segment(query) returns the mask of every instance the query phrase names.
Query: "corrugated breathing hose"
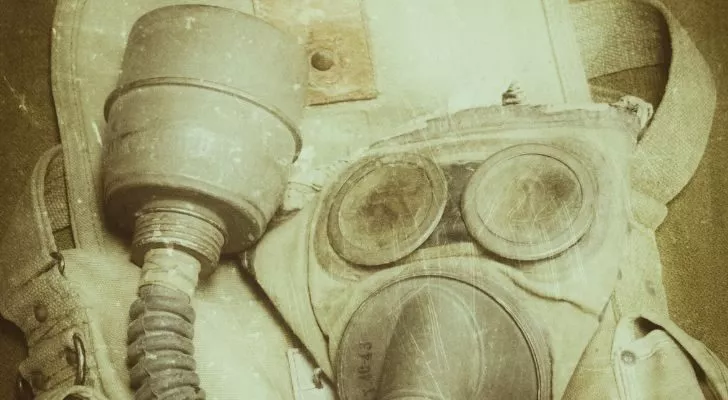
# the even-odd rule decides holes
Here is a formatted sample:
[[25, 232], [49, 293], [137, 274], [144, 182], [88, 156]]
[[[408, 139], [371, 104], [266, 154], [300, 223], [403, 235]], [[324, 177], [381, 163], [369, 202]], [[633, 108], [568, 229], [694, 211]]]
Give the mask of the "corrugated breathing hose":
[[133, 366], [130, 371], [131, 387], [136, 390], [135, 399], [139, 400], [164, 399], [205, 399], [205, 393], [199, 388], [200, 382], [195, 367], [193, 340], [195, 311], [190, 304], [189, 296], [180, 291], [153, 284], [139, 287], [139, 297], [132, 305], [130, 311], [131, 322], [128, 329], [128, 362]]
[[200, 380], [196, 372], [193, 341], [194, 333], [195, 312], [191, 302], [203, 264], [209, 267], [217, 262], [225, 237], [219, 225], [204, 215], [191, 213], [189, 203], [168, 201], [149, 203], [137, 217], [133, 248], [144, 255], [137, 300], [131, 305], [129, 316], [127, 361], [130, 367], [130, 381], [136, 400], [181, 399], [205, 399], [205, 393], [200, 388]]

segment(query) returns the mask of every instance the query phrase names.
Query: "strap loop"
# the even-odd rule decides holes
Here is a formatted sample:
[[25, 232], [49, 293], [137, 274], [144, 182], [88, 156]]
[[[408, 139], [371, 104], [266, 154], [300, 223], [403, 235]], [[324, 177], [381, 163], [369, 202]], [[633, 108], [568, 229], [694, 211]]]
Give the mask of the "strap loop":
[[668, 81], [663, 99], [636, 150], [631, 172], [633, 188], [664, 204], [673, 199], [691, 179], [705, 150], [712, 123], [716, 98], [715, 86], [708, 65], [680, 24], [658, 0], [631, 1], [627, 0], [594, 0], [572, 4], [572, 13], [589, 78], [593, 78], [625, 70], [663, 64], [668, 60], [668, 52], [662, 50], [666, 27], [671, 39], [671, 54]]

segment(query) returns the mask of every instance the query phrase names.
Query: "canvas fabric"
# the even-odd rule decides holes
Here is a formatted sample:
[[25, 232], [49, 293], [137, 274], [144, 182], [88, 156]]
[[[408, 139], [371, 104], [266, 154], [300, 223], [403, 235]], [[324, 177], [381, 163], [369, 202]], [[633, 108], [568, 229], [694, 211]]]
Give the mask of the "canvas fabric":
[[[617, 73], [669, 64], [668, 82], [655, 116], [641, 137], [631, 162], [631, 219], [625, 259], [613, 287], [606, 288], [612, 297], [594, 325], [583, 328], [585, 350], [571, 355], [574, 365], [566, 369], [573, 372], [560, 377], [558, 397], [642, 399], [728, 398], [728, 370], [715, 354], [670, 321], [661, 276], [661, 266], [654, 231], [666, 216], [666, 204], [685, 186], [695, 171], [707, 143], [715, 102], [715, 90], [707, 66], [678, 22], [659, 2], [594, 0], [572, 4], [571, 11], [586, 71], [591, 80], [594, 100], [611, 102], [625, 94], [602, 85]], [[54, 52], [54, 90], [59, 116], [63, 147], [50, 150], [38, 163], [0, 247], [0, 314], [24, 330], [30, 353], [19, 369], [39, 399], [87, 398], [92, 399], [132, 399], [125, 363], [127, 312], [136, 292], [140, 268], [128, 261], [127, 243], [108, 233], [103, 222], [98, 169], [101, 153], [100, 128], [93, 123], [86, 101], [79, 100], [80, 93], [102, 104], [106, 94], [84, 86], [84, 77], [76, 75], [76, 52]], [[198, 371], [209, 398], [294, 399], [286, 350], [303, 344], [325, 371], [332, 373], [326, 339], [309, 304], [302, 303], [291, 309], [281, 309], [282, 299], [268, 298], [248, 274], [242, 273], [237, 260], [226, 259], [211, 280], [202, 284], [193, 302], [198, 313], [195, 341]], [[98, 12], [99, 2], [59, 1], [54, 32], [56, 41], [83, 39], [74, 46], [95, 47], [94, 34], [88, 34], [84, 16]], [[307, 245], [295, 238], [308, 230], [317, 196], [283, 229], [275, 228], [265, 240], [297, 243], [285, 258], [306, 257]], [[269, 294], [281, 293], [287, 284], [291, 293], [309, 284], [304, 270], [291, 275], [277, 281], [259, 275], [258, 279]], [[104, 54], [100, 47], [100, 57], [108, 56], [107, 80], [115, 80], [121, 55]], [[315, 183], [307, 173], [307, 182], [292, 182], [321, 189], [340, 169], [332, 168]]]
[[[651, 67], [669, 62], [667, 85], [652, 122], [639, 142], [632, 164], [631, 177], [634, 191], [631, 200], [636, 223], [630, 233], [629, 258], [621, 269], [620, 277], [599, 329], [586, 350], [565, 394], [565, 398], [629, 398], [638, 399], [724, 398], [728, 393], [727, 369], [715, 354], [670, 321], [661, 273], [662, 269], [654, 233], [667, 214], [666, 204], [679, 193], [695, 172], [708, 140], [715, 103], [715, 90], [706, 64], [677, 20], [658, 2], [602, 2], [596, 3], [579, 2], [573, 9], [588, 76], [595, 81], [620, 71]], [[613, 100], [620, 92], [595, 85], [593, 92], [596, 101]], [[611, 36], [631, 50], [620, 52], [618, 46], [604, 46], [605, 36]], [[669, 32], [670, 46], [660, 45]]]

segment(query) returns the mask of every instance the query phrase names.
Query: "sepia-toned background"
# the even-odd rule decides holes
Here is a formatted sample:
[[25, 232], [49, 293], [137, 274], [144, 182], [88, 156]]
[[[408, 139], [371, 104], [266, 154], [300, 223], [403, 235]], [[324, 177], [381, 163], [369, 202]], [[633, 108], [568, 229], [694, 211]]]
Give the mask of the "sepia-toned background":
[[[728, 78], [723, 63], [728, 59], [728, 0], [663, 0], [684, 25], [712, 68], [718, 89], [718, 107], [707, 152], [695, 177], [686, 189], [670, 205], [670, 215], [658, 231], [658, 240], [664, 266], [664, 282], [668, 293], [672, 316], [678, 324], [713, 349], [724, 361], [728, 362], [728, 94]], [[5, 230], [4, 225], [12, 213], [17, 196], [26, 182], [38, 157], [59, 141], [51, 95], [49, 62], [51, 30], [55, 1], [0, 0], [0, 237]], [[0, 398], [12, 398], [12, 382], [23, 353], [7, 349], [23, 349], [23, 336], [12, 324], [2, 321], [0, 325]]]

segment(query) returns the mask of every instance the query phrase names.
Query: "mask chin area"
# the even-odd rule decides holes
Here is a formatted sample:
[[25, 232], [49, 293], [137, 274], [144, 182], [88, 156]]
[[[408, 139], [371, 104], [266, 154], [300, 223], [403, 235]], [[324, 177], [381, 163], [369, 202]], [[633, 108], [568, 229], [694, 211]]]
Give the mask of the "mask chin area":
[[366, 300], [354, 314], [345, 330], [340, 343], [336, 367], [338, 390], [341, 400], [467, 400], [489, 398], [546, 399], [550, 396], [550, 365], [545, 341], [534, 328], [528, 316], [519, 312], [513, 299], [497, 297], [461, 281], [439, 276], [418, 276], [401, 280], [381, 289]]

